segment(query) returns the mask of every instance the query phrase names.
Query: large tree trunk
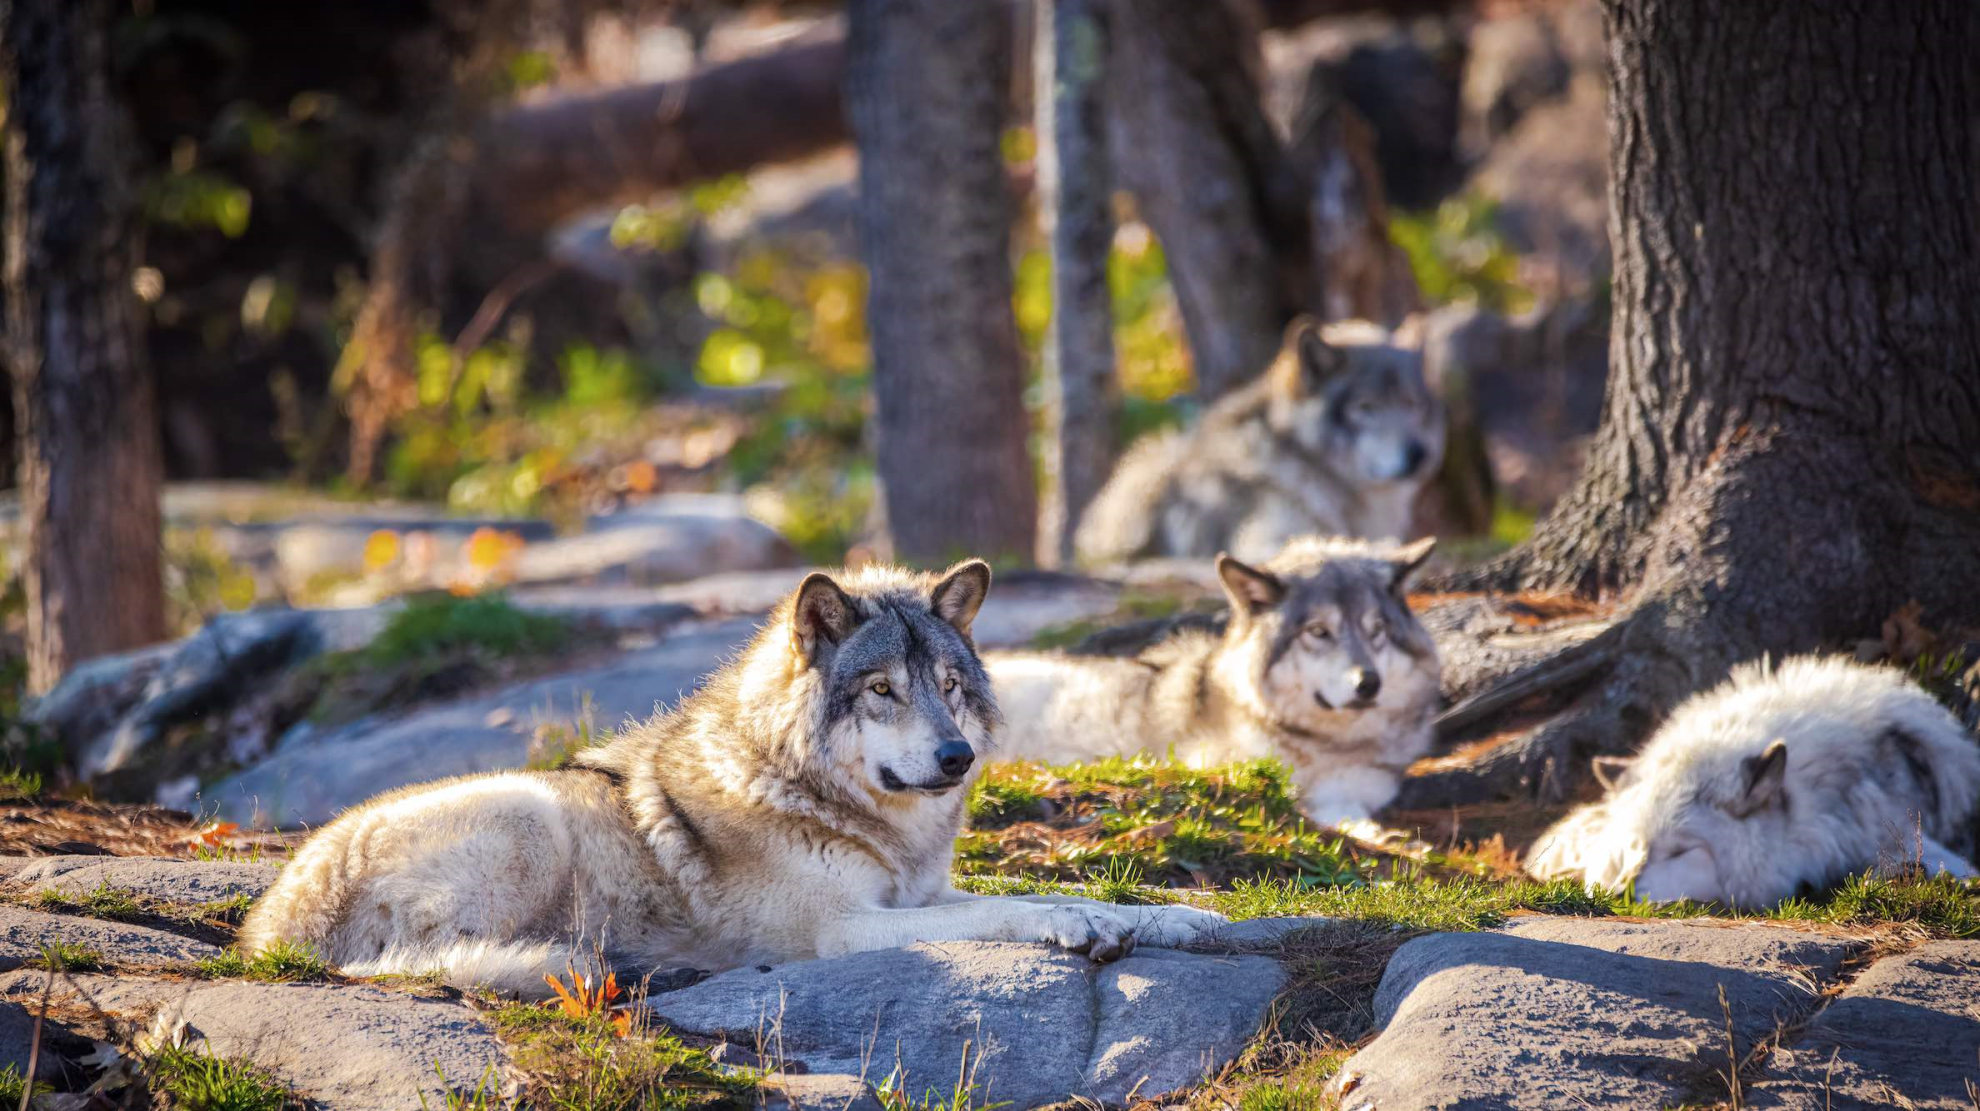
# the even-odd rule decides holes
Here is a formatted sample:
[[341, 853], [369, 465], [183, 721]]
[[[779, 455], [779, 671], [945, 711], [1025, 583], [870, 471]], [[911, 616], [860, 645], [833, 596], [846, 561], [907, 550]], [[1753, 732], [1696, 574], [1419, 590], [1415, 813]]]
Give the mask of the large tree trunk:
[[1047, 423], [1046, 456], [1049, 500], [1041, 521], [1043, 557], [1069, 565], [1080, 517], [1109, 475], [1116, 459], [1119, 399], [1107, 268], [1113, 233], [1104, 92], [1107, 46], [1104, 0], [1039, 0], [1034, 54], [1036, 132], [1039, 139], [1037, 174], [1042, 226], [1051, 245], [1053, 302], [1042, 362]]
[[887, 527], [896, 557], [940, 561], [966, 552], [1028, 560], [1035, 550], [1037, 492], [1026, 445], [1029, 422], [1022, 402], [1023, 368], [1013, 310], [1009, 233], [1012, 213], [999, 146], [1009, 79], [1007, 21], [997, 5], [936, 0], [852, 0], [848, 7], [847, 110], [860, 156], [859, 230], [870, 277], [869, 325], [873, 350], [877, 424], [877, 459]]
[[1671, 705], [1745, 659], [1834, 647], [1872, 635], [1896, 609], [1916, 599], [1928, 623], [1947, 629], [1980, 621], [1980, 280], [1980, 192], [1970, 120], [1980, 104], [1980, 9], [1965, 0], [1919, 0], [1898, 6], [1815, 0], [1786, 5], [1723, 5], [1704, 0], [1609, 0], [1611, 238], [1616, 258], [1611, 368], [1604, 419], [1581, 480], [1526, 544], [1501, 563], [1455, 584], [1572, 591], [1617, 603], [1627, 616], [1574, 655], [1598, 665], [1596, 685], [1562, 718], [1468, 770], [1414, 782], [1406, 806], [1453, 802], [1521, 784], [1555, 790], [1582, 755], [1630, 746]]
[[1295, 314], [1321, 307], [1312, 286], [1306, 184], [1289, 163], [1264, 111], [1257, 82], [1256, 29], [1226, 0], [1113, 0], [1110, 83], [1113, 106], [1115, 166], [1164, 248], [1193, 355], [1199, 395], [1209, 400], [1255, 377], [1277, 355], [1285, 326]]
[[132, 279], [141, 242], [124, 162], [132, 154], [121, 106], [110, 92], [108, 46], [111, 5], [105, 0], [18, 0], [0, 9], [6, 68], [6, 350], [13, 381], [19, 456], [30, 691], [45, 692], [77, 661], [164, 639], [160, 506], [161, 459], [151, 383], [145, 367]]

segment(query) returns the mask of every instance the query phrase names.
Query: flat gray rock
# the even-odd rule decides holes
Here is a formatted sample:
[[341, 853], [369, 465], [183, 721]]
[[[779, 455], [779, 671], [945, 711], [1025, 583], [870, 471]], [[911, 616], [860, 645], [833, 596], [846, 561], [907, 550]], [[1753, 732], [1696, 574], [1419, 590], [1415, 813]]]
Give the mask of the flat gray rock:
[[31, 891], [50, 890], [69, 896], [82, 896], [103, 887], [127, 891], [191, 908], [240, 896], [259, 897], [275, 880], [279, 870], [267, 864], [187, 860], [182, 858], [150, 857], [57, 856], [31, 859], [19, 867], [0, 868], [0, 873]]
[[1125, 1103], [1129, 1091], [1147, 1099], [1194, 1084], [1235, 1055], [1256, 1033], [1286, 974], [1274, 960], [1251, 956], [1210, 956], [1150, 948], [1107, 966], [1043, 945], [951, 941], [726, 973], [683, 990], [656, 995], [648, 1002], [657, 1017], [678, 1031], [750, 1044], [778, 1045], [785, 1060], [802, 1062], [810, 1073], [864, 1075], [874, 1084], [895, 1073], [895, 1087], [917, 1100], [928, 1089], [946, 1096], [967, 1059], [979, 1087], [975, 1103], [1007, 1101], [1022, 1109], [1082, 1096], [1108, 1103]]
[[1909, 1107], [1971, 1111], [1974, 1091], [1980, 1087], [1980, 941], [1941, 941], [1877, 961], [1812, 1021], [1792, 1047], [1775, 1052], [1769, 1063], [1770, 1078], [1748, 1085], [1747, 1106], [1806, 1109]]
[[493, 694], [433, 706], [394, 718], [368, 718], [324, 732], [305, 730], [286, 737], [267, 759], [205, 790], [201, 802], [227, 819], [258, 828], [291, 828], [328, 822], [340, 811], [387, 790], [450, 776], [522, 767], [530, 760], [532, 733], [541, 722], [572, 728], [587, 699], [597, 735], [608, 735], [629, 721], [643, 720], [693, 689], [755, 631], [754, 620], [739, 619], [672, 632], [651, 647], [629, 652], [604, 664], [531, 681]]
[[76, 999], [125, 1018], [149, 1017], [148, 1028], [163, 1034], [183, 1021], [187, 1044], [202, 1043], [215, 1055], [247, 1059], [326, 1110], [399, 1108], [443, 1107], [448, 1091], [471, 1091], [488, 1075], [490, 1091], [500, 1091], [503, 1057], [493, 1034], [467, 1006], [359, 985], [202, 982], [145, 985], [139, 990], [126, 990], [101, 978], [89, 978], [67, 989]]
[[28, 1067], [33, 1043], [35, 1019], [20, 1003], [0, 1001], [0, 1070], [12, 1066], [18, 1074], [24, 1075]]
[[1375, 1012], [1384, 1032], [1347, 1062], [1340, 1078], [1349, 1106], [1470, 1108], [1649, 1107], [1724, 1100], [1728, 1093], [1714, 1073], [1725, 1065], [1727, 1014], [1718, 997], [1722, 987], [1741, 1054], [1781, 1024], [1799, 1021], [1819, 1005], [1818, 982], [1833, 976], [1855, 943], [1777, 927], [1533, 917], [1496, 932], [1433, 935], [1408, 942], [1394, 956], [1378, 988]]
[[58, 941], [97, 951], [109, 962], [132, 965], [160, 965], [191, 962], [218, 955], [218, 947], [150, 928], [90, 918], [46, 913], [9, 905], [0, 905], [0, 971], [12, 970], [39, 956], [44, 946]]
[[528, 545], [517, 556], [513, 569], [516, 583], [529, 584], [583, 582], [648, 585], [686, 581], [719, 572], [787, 568], [799, 563], [795, 549], [776, 530], [749, 515], [741, 496], [714, 494], [676, 494], [657, 497], [620, 512], [589, 518], [584, 533]]

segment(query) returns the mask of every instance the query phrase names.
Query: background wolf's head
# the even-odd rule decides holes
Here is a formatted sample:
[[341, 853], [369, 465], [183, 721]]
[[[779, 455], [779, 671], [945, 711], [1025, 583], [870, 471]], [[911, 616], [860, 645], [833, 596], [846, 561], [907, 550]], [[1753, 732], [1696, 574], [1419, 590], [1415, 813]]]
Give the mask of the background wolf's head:
[[1332, 326], [1325, 332], [1310, 319], [1301, 318], [1288, 329], [1285, 352], [1271, 370], [1273, 425], [1304, 453], [1353, 486], [1380, 486], [1424, 482], [1442, 463], [1446, 435], [1445, 405], [1427, 385], [1421, 352], [1397, 345], [1389, 334], [1373, 326]]
[[1403, 599], [1410, 580], [1433, 551], [1436, 540], [1427, 538], [1397, 550], [1347, 541], [1298, 540], [1261, 569], [1221, 555], [1216, 568], [1233, 609], [1226, 635], [1228, 654], [1265, 709], [1278, 721], [1291, 725], [1324, 730], [1344, 712], [1417, 705], [1436, 697], [1440, 670], [1434, 643]]
[[888, 568], [868, 568], [835, 577], [819, 571], [808, 576], [780, 611], [801, 685], [811, 693], [812, 755], [881, 800], [945, 794], [964, 785], [992, 746], [1000, 715], [970, 634], [971, 623], [990, 587], [991, 569], [981, 559], [960, 563], [939, 577]]

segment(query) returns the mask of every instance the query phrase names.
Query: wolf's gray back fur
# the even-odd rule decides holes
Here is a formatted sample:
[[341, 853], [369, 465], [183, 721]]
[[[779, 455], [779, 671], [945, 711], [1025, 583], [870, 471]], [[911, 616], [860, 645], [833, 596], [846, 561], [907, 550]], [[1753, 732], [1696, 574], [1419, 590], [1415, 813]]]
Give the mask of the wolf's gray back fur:
[[1258, 380], [1213, 404], [1194, 427], [1148, 435], [1132, 446], [1083, 516], [1075, 540], [1080, 560], [1094, 564], [1146, 556], [1212, 556], [1222, 550], [1252, 562], [1268, 559], [1296, 536], [1311, 534], [1395, 540], [1410, 534], [1416, 493], [1441, 464], [1445, 440], [1445, 408], [1425, 380], [1421, 353], [1395, 345], [1391, 336], [1371, 325], [1331, 326], [1325, 333], [1309, 319], [1293, 324], [1279, 358]]
[[599, 946], [617, 966], [640, 972], [686, 966], [710, 970], [933, 940], [980, 939], [1054, 942], [1104, 958], [1126, 951], [1137, 936], [1156, 945], [1187, 940], [1216, 916], [1180, 908], [1123, 916], [1064, 898], [1048, 904], [986, 899], [953, 891], [948, 872], [969, 782], [995, 747], [998, 707], [968, 631], [991, 578], [986, 564], [972, 560], [939, 577], [883, 568], [808, 577], [744, 651], [677, 707], [580, 756], [568, 770], [475, 775], [396, 791], [344, 814], [307, 841], [243, 924], [239, 944], [254, 953], [283, 940], [308, 943], [351, 974], [443, 970], [451, 981], [543, 995], [542, 979]]
[[1541, 877], [1570, 876], [1613, 890], [1632, 884], [1647, 902], [1684, 898], [1761, 907], [1863, 870], [1921, 864], [1927, 869], [1971, 876], [1975, 809], [1980, 806], [1980, 745], [1947, 710], [1894, 669], [1861, 665], [1838, 658], [1798, 657], [1769, 668], [1764, 662], [1737, 667], [1725, 683], [1680, 704], [1601, 799], [1571, 813], [1535, 843], [1526, 868]]
[[1399, 549], [1367, 542], [1305, 538], [1257, 569], [1227, 556], [1219, 559], [1219, 574], [1231, 602], [1231, 615], [1220, 633], [1185, 627], [1129, 658], [994, 652], [985, 657], [1007, 719], [1005, 756], [1056, 762], [1168, 752], [1197, 765], [1260, 757], [1280, 758], [1291, 766], [1306, 815], [1321, 823], [1366, 819], [1393, 798], [1402, 769], [1428, 749], [1439, 698], [1440, 667], [1435, 645], [1402, 598], [1408, 582], [1432, 550], [1428, 540]]

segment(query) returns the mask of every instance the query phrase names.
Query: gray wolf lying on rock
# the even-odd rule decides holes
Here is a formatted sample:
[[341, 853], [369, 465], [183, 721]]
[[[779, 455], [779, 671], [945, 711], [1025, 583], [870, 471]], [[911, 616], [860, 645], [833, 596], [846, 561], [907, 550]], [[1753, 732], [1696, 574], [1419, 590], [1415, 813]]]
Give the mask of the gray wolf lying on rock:
[[968, 787], [996, 746], [1001, 714], [969, 632], [991, 582], [988, 564], [971, 560], [938, 577], [885, 568], [807, 577], [742, 654], [674, 709], [580, 755], [570, 769], [469, 776], [390, 792], [339, 817], [307, 841], [244, 922], [239, 943], [250, 954], [285, 940], [310, 944], [351, 975], [441, 972], [449, 982], [542, 996], [544, 978], [599, 947], [615, 967], [636, 972], [684, 967], [716, 970], [942, 940], [1045, 941], [1107, 961], [1136, 944], [1182, 945], [1224, 919], [1183, 906], [1118, 907], [1069, 897], [983, 897], [954, 890], [949, 872]]

